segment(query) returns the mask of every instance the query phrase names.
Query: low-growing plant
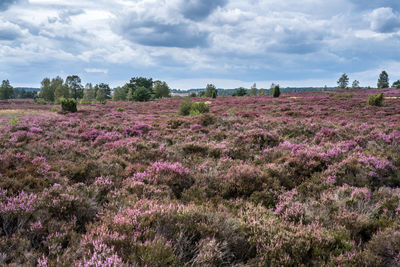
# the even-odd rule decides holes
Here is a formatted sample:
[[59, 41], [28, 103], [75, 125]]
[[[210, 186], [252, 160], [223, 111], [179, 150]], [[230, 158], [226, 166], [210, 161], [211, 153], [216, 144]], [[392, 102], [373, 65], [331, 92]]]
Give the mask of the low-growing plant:
[[60, 109], [56, 106], [52, 106], [51, 111], [54, 112], [58, 112], [59, 110]]
[[119, 108], [118, 107], [116, 111], [119, 112], [123, 112], [126, 110], [124, 108], [120, 107]]
[[11, 119], [9, 122], [10, 125], [15, 125], [19, 123], [19, 120], [14, 117], [12, 118]]
[[207, 103], [203, 102], [192, 102], [191, 100], [187, 99], [186, 99], [182, 101], [181, 102], [179, 106], [179, 112], [178, 110], [179, 115], [185, 116], [189, 115], [192, 116], [196, 116], [209, 112], [209, 106]]
[[383, 105], [384, 97], [384, 93], [379, 93], [381, 94], [373, 95], [369, 95], [368, 98], [367, 103], [368, 105], [377, 106], [381, 106]]
[[77, 112], [77, 101], [75, 99], [71, 98], [61, 98], [60, 101], [61, 106], [62, 110], [62, 111], [73, 112]]

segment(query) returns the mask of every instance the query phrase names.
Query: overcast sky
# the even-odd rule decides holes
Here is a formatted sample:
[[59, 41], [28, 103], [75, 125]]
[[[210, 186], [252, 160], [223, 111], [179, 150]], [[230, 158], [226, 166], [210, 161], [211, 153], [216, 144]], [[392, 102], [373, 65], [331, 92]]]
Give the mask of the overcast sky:
[[400, 0], [394, 0], [168, 0], [0, 0], [0, 79], [9, 79], [13, 86], [39, 86], [42, 78], [78, 74], [84, 82], [108, 83], [112, 86], [122, 85], [135, 76], [143, 76], [166, 81], [171, 87], [183, 89], [203, 87], [208, 83], [214, 83], [217, 87], [232, 88], [241, 86], [250, 87], [255, 81], [258, 87], [268, 88], [272, 82], [285, 86], [336, 86], [336, 81], [342, 73], [346, 72], [351, 80], [358, 79], [363, 86], [375, 86], [380, 71], [387, 70], [391, 83], [400, 78]]

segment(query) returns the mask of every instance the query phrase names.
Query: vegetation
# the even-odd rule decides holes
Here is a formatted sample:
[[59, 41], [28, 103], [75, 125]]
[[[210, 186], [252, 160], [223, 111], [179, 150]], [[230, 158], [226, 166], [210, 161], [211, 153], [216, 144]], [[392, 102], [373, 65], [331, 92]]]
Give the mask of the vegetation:
[[205, 92], [205, 95], [203, 96], [207, 97], [216, 98], [218, 94], [217, 90], [215, 86], [216, 85], [211, 84], [207, 84]]
[[7, 80], [3, 80], [1, 85], [0, 88], [0, 100], [4, 100], [11, 99], [13, 95], [14, 91], [13, 92], [13, 87], [11, 86], [9, 81]]
[[[81, 105], [77, 113], [51, 112], [53, 105], [36, 105], [31, 101], [1, 101], [0, 109], [0, 265], [11, 266], [392, 266], [398, 265], [400, 229], [400, 147], [400, 91], [396, 89], [346, 91], [351, 97], [331, 97], [325, 92], [288, 93], [278, 98], [269, 95], [257, 97], [219, 97], [210, 103], [188, 98], [164, 98], [148, 102], [108, 102], [103, 105]], [[385, 108], [366, 106], [368, 95], [385, 93]], [[179, 116], [176, 109], [185, 103], [190, 103], [187, 115], [191, 115], [191, 109], [210, 112], [195, 116]]]
[[77, 101], [75, 99], [71, 98], [61, 98], [60, 101], [60, 103], [62, 111], [71, 112], [77, 112]]
[[338, 88], [343, 89], [347, 88], [347, 87], [349, 83], [349, 78], [345, 72], [339, 79], [337, 82], [338, 86]]
[[234, 94], [231, 96], [246, 96], [247, 94], [247, 90], [245, 88], [241, 87], [239, 88], [238, 88]]
[[278, 98], [280, 95], [281, 94], [279, 85], [275, 85], [272, 90], [272, 95], [274, 98]]
[[368, 105], [377, 106], [381, 106], [383, 105], [384, 97], [384, 93], [378, 93], [380, 94], [373, 95], [369, 95], [368, 98], [367, 103]]
[[378, 88], [389, 88], [389, 77], [386, 71], [382, 71], [382, 72], [379, 76], [379, 77], [377, 85]]

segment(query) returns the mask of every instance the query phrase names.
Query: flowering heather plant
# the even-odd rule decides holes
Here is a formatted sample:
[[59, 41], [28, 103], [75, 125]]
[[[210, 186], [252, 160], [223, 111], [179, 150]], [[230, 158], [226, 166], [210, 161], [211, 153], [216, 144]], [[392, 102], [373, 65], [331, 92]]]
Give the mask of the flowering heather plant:
[[[33, 103], [0, 103], [0, 265], [27, 266], [218, 266], [393, 266], [399, 265], [400, 185], [400, 91], [395, 89], [337, 91], [334, 98], [323, 92], [289, 93], [276, 98], [271, 95], [244, 98], [218, 97], [207, 107], [208, 113], [194, 117], [176, 115], [182, 98], [155, 99], [149, 102], [112, 102], [80, 106], [79, 113], [55, 113], [49, 105], [37, 105]], [[385, 105], [378, 107], [366, 105], [368, 95], [385, 93]], [[206, 101], [192, 98], [187, 116], [193, 103]], [[18, 123], [8, 123], [14, 117]], [[353, 97], [337, 97], [345, 94]]]

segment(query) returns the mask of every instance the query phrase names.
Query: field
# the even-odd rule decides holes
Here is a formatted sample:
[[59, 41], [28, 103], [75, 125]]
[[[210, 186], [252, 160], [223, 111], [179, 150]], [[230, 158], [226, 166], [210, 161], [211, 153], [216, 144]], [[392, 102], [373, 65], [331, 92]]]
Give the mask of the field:
[[[144, 103], [112, 102], [105, 104], [79, 105], [77, 114], [56, 112], [52, 106], [21, 102], [0, 104], [0, 264], [54, 266], [249, 266], [400, 266], [400, 89], [386, 89], [284, 94], [280, 97], [218, 97], [214, 99], [193, 99], [211, 101], [209, 113], [195, 117], [178, 115], [178, 106], [182, 98], [163, 99]], [[366, 102], [369, 94], [385, 92], [384, 107], [368, 106]]]

